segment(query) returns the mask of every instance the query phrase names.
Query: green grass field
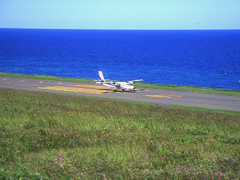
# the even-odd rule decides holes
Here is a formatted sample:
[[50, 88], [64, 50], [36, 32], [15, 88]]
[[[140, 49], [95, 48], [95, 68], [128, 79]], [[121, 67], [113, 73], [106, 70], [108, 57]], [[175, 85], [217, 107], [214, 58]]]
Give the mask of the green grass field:
[[[240, 91], [236, 90], [219, 89], [209, 88], [200, 87], [190, 86], [183, 86], [171, 85], [157, 84], [153, 84], [138, 82], [136, 82], [135, 85], [136, 87], [141, 88], [160, 89], [170, 90], [179, 91], [193, 92], [200, 93], [218, 94], [225, 95], [236, 96], [240, 96]], [[39, 75], [30, 75], [20, 74], [8, 73], [0, 72], [0, 77], [5, 77], [24, 78], [34, 79], [47, 80], [53, 80], [58, 81], [73, 82], [82, 83], [89, 82], [93, 82], [93, 79], [87, 79], [71, 78], [67, 78], [51, 76]]]
[[187, 109], [176, 107], [157, 107], [150, 104], [89, 97], [22, 90], [0, 89], [0, 179], [130, 179], [240, 179], [240, 113], [234, 112], [228, 114], [223, 111], [216, 112], [210, 111], [202, 111], [198, 109]]
[[12, 73], [8, 73], [0, 72], [0, 77], [5, 77], [22, 78], [32, 79], [47, 80], [58, 81], [73, 82], [82, 83], [89, 82], [93, 82], [93, 80], [91, 79], [83, 79], [75, 78], [59, 77], [54, 76], [38, 75], [30, 75], [22, 74]]

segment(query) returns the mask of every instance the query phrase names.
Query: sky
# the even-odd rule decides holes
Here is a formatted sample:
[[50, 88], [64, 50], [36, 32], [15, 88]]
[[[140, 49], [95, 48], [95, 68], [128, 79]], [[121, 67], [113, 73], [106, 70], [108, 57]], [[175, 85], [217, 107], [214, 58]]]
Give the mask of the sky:
[[61, 29], [148, 29], [146, 30], [155, 29], [159, 30], [164, 29], [240, 29], [240, 0], [0, 0], [0, 28], [28, 28]]

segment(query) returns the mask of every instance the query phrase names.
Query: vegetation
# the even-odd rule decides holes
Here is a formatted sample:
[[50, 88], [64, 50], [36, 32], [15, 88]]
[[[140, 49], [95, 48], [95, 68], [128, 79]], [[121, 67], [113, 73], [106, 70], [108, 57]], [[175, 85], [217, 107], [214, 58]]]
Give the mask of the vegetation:
[[0, 72], [0, 77], [8, 77], [19, 78], [36, 79], [45, 80], [60, 81], [71, 82], [82, 83], [89, 82], [93, 82], [93, 80], [91, 79], [82, 79], [76, 78], [60, 77], [53, 76], [39, 75], [30, 75], [22, 74], [12, 73], [8, 73]]
[[174, 107], [156, 107], [151, 104], [135, 103], [114, 100], [71, 95], [8, 89], [0, 89], [0, 179], [238, 179], [240, 175], [240, 114], [235, 113], [231, 114], [185, 109]]
[[[236, 90], [218, 89], [217, 87], [216, 89], [212, 88], [208, 88], [192, 86], [182, 86], [172, 85], [152, 84], [148, 83], [136, 82], [136, 87], [141, 88], [160, 89], [171, 90], [178, 91], [195, 92], [200, 93], [219, 94], [223, 95], [240, 96], [240, 91]], [[34, 79], [49, 80], [61, 81], [72, 82], [76, 82], [80, 83], [89, 82], [93, 82], [93, 79], [85, 79], [71, 78], [59, 77], [40, 75], [32, 75], [18, 74], [6, 73], [0, 72], [0, 77], [5, 77], [24, 78]]]

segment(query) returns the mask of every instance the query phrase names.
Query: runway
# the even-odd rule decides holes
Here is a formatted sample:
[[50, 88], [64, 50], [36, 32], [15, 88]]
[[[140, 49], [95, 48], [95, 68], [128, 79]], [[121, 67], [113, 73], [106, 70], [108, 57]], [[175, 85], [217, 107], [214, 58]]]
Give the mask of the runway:
[[240, 111], [240, 96], [232, 96], [209, 94], [197, 93], [177, 91], [173, 91], [156, 89], [138, 89], [134, 92], [114, 92], [114, 89], [93, 83], [75, 83], [71, 82], [49, 81], [32, 79], [16, 78], [4, 77], [0, 77], [0, 88], [6, 88], [21, 89], [38, 91], [42, 91], [62, 93], [82, 95], [101, 97], [130, 100], [150, 102], [161, 103], [161, 106], [176, 105], [207, 108], [214, 109], [228, 110], [235, 111]]

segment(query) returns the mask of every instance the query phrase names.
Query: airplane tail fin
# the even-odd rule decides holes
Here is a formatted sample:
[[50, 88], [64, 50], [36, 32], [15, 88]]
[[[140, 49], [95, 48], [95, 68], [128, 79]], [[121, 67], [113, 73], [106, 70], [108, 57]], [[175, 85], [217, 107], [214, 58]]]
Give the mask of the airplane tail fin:
[[102, 71], [98, 71], [98, 76], [100, 80], [100, 82], [105, 82], [105, 81]]

